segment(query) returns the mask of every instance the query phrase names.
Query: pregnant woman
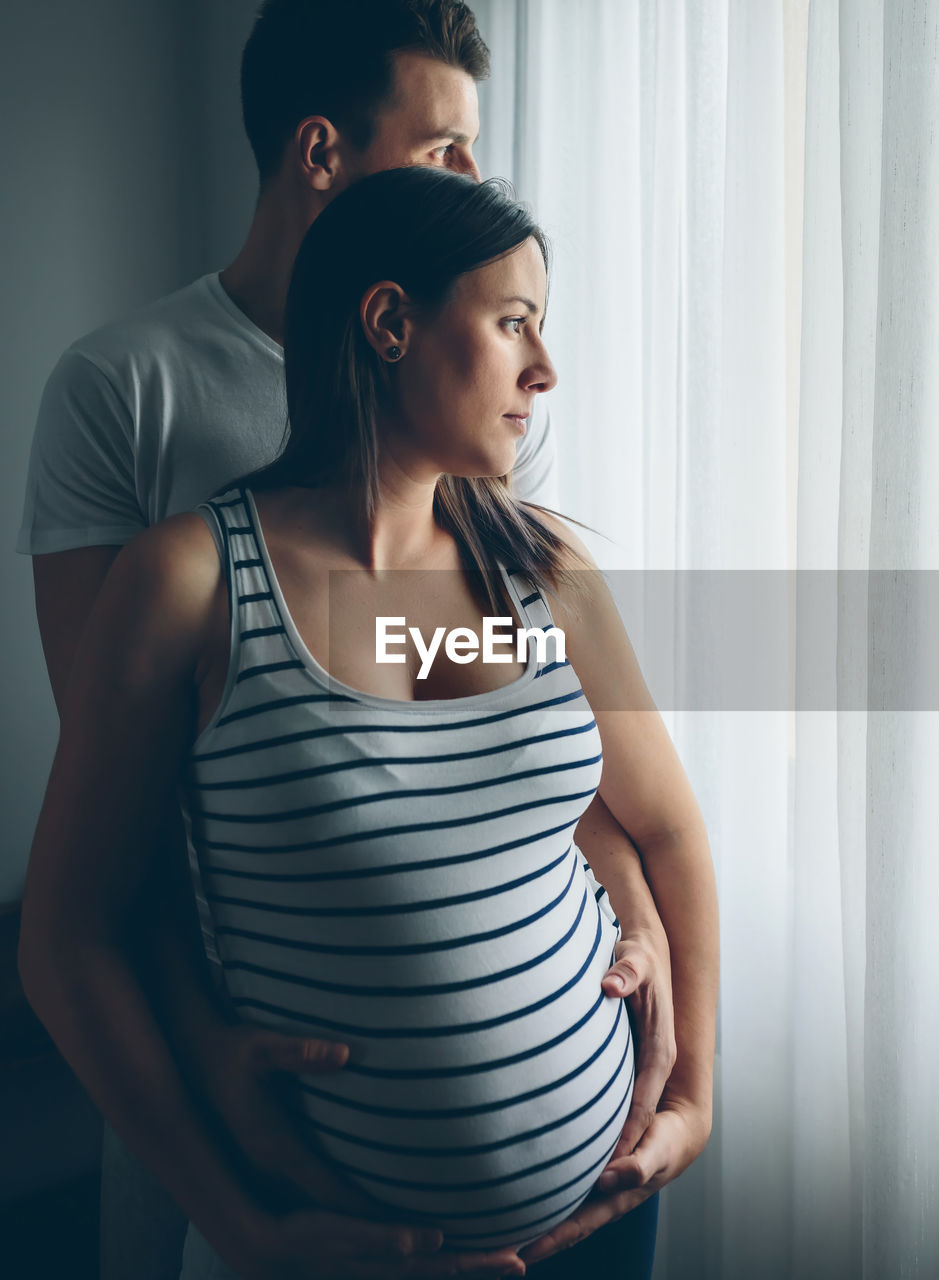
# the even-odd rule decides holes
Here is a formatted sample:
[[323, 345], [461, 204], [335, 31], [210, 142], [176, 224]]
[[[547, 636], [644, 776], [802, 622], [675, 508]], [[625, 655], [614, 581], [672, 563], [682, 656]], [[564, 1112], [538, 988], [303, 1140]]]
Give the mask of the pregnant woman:
[[[179, 777], [208, 955], [233, 1014], [282, 1030], [337, 1039], [351, 1048], [342, 1073], [302, 1080], [295, 1099], [297, 1125], [351, 1183], [388, 1211], [443, 1231], [447, 1244], [465, 1251], [520, 1247], [566, 1220], [590, 1192], [616, 1146], [630, 1105], [635, 1053], [624, 1004], [601, 989], [619, 935], [612, 907], [625, 891], [615, 858], [604, 859], [599, 885], [571, 837], [597, 789], [625, 826], [695, 822], [695, 804], [646, 693], [612, 602], [587, 553], [553, 514], [515, 501], [506, 478], [535, 396], [556, 382], [541, 334], [547, 294], [546, 243], [528, 213], [494, 184], [477, 184], [442, 171], [415, 168], [375, 174], [341, 194], [314, 223], [298, 256], [287, 306], [285, 344], [290, 434], [280, 459], [199, 509], [150, 530], [119, 556], [88, 631], [34, 848], [26, 907], [45, 866], [94, 876], [102, 947], [120, 930], [118, 908], [165, 795]], [[187, 1248], [184, 1280], [233, 1275], [194, 1232]], [[493, 617], [513, 640], [486, 653], [473, 644]], [[68, 1053], [68, 1013], [44, 1015]], [[184, 1203], [192, 1193], [181, 1170], [172, 1188]], [[104, 972], [119, 1010], [121, 976]], [[129, 746], [129, 730], [146, 743], [145, 760]], [[91, 826], [95, 847], [73, 835]]]

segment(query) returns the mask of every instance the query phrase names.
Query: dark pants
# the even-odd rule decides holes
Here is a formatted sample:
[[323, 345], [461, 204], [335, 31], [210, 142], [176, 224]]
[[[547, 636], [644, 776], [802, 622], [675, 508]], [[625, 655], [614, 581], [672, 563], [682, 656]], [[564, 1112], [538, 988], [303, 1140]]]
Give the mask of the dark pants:
[[528, 1276], [533, 1280], [650, 1280], [654, 1258], [659, 1198], [657, 1193], [622, 1218], [609, 1224], [578, 1244], [528, 1268]]

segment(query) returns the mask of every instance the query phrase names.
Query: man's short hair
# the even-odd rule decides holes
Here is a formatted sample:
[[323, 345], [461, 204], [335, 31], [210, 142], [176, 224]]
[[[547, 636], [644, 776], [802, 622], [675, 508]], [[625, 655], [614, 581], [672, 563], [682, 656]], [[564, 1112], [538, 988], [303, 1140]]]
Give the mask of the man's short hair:
[[358, 148], [366, 147], [374, 135], [376, 114], [392, 92], [394, 73], [392, 54], [406, 50], [422, 53], [465, 71], [477, 82], [489, 74], [489, 51], [478, 32], [472, 10], [458, 0], [265, 0], [242, 55], [241, 86], [244, 124], [263, 183], [277, 171], [298, 123], [311, 115], [324, 115]]

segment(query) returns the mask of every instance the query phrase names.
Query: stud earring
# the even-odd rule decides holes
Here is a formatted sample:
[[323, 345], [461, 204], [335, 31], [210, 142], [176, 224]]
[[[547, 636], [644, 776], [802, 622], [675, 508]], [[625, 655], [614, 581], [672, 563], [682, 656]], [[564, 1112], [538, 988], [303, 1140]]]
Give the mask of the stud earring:
[[402, 355], [401, 349], [396, 344], [388, 349], [387, 354], [389, 362], [394, 362], [400, 359]]

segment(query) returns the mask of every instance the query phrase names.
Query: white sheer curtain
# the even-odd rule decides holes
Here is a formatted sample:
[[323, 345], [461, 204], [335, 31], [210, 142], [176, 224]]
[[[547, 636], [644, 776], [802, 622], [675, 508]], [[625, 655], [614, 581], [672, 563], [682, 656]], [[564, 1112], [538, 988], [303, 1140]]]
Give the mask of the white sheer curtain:
[[[721, 897], [723, 962], [715, 1132], [706, 1155], [665, 1196], [656, 1276], [850, 1280], [939, 1275], [939, 930], [939, 822], [937, 818], [936, 579], [925, 571], [939, 570], [939, 6], [914, 0], [479, 0], [473, 5], [493, 52], [493, 79], [483, 92], [482, 169], [511, 177], [552, 236], [556, 256], [546, 332], [561, 380], [551, 400], [561, 462], [561, 508], [613, 539], [592, 544], [605, 569], [646, 571], [638, 604], [625, 618], [701, 800], [711, 833]], [[781, 612], [784, 699], [757, 678], [749, 700], [718, 658], [737, 641], [734, 623], [715, 604], [689, 609], [689, 585], [721, 581], [746, 615], [746, 592], [799, 601], [798, 612]], [[664, 590], [675, 604], [674, 679], [661, 681], [660, 637], [641, 601], [660, 611]]]

